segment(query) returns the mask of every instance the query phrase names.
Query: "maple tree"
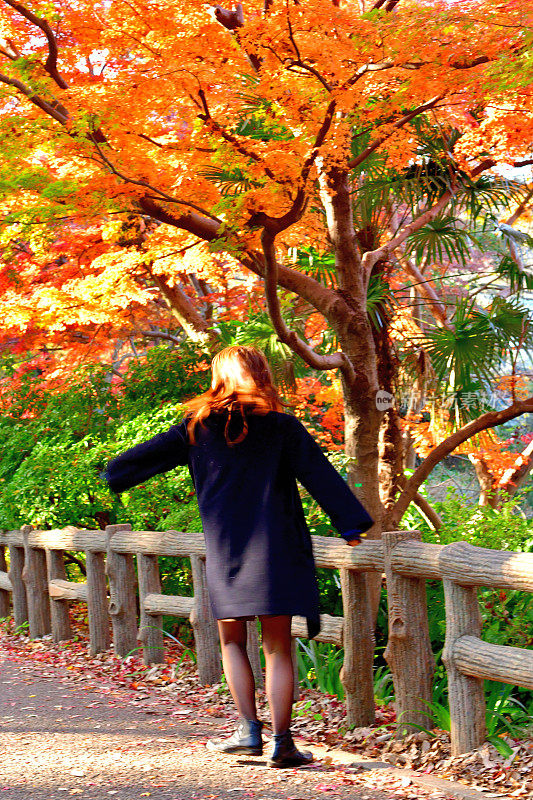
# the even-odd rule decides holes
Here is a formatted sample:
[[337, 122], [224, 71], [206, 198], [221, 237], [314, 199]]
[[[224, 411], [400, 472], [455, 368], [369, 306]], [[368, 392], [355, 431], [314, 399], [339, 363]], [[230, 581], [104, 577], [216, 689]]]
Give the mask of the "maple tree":
[[[377, 407], [377, 391], [392, 389], [395, 369], [386, 296], [393, 266], [414, 283], [440, 329], [453, 327], [440, 294], [412, 255], [423, 231], [443, 229], [448, 211], [463, 213], [478, 192], [489, 191], [491, 170], [500, 164], [523, 166], [531, 163], [532, 99], [530, 45], [533, 11], [518, 1], [474, 0], [465, 3], [403, 0], [373, 3], [320, 0], [236, 4], [235, 8], [171, 0], [83, 0], [46, 4], [3, 0], [0, 131], [6, 144], [2, 157], [5, 265], [2, 275], [4, 304], [11, 323], [33, 336], [34, 345], [57, 320], [59, 338], [80, 336], [79, 327], [102, 315], [94, 347], [110, 348], [109, 334], [129, 330], [137, 308], [160, 335], [163, 300], [189, 335], [209, 348], [220, 338], [206, 310], [213, 295], [230, 310], [236, 280], [246, 275], [244, 289], [256, 297], [261, 282], [270, 319], [279, 340], [313, 369], [338, 371], [341, 376], [345, 447], [360, 497], [379, 525], [395, 525], [434, 464], [474, 434], [533, 410], [533, 397], [514, 401], [507, 409], [482, 414], [440, 442], [408, 480], [403, 479], [402, 434], [397, 410]], [[46, 246], [25, 248], [43, 227], [77, 241], [94, 236], [95, 255], [53, 264]], [[310, 323], [306, 335], [293, 330], [285, 293], [328, 324], [323, 334]], [[50, 263], [56, 282], [51, 303], [52, 325], [46, 325], [34, 305]], [[391, 176], [418, 185], [411, 197], [390, 193]], [[373, 327], [369, 305], [370, 290], [376, 293], [382, 324]], [[116, 215], [118, 238], [101, 235]], [[376, 200], [379, 168], [387, 177]], [[20, 280], [32, 286], [21, 303]], [[367, 187], [373, 186], [374, 202], [368, 202]]]

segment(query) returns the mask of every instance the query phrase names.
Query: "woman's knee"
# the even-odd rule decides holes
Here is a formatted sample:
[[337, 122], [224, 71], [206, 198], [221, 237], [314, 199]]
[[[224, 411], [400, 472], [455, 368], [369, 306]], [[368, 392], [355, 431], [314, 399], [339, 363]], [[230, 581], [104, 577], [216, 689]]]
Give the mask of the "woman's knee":
[[233, 645], [246, 649], [247, 641], [247, 631], [246, 622], [236, 620], [232, 621], [218, 620], [218, 625], [220, 641], [222, 646], [229, 646]]
[[275, 616], [268, 617], [260, 617], [262, 632], [262, 636], [263, 650], [266, 657], [281, 655], [290, 656], [291, 652], [292, 639], [291, 634], [291, 616]]

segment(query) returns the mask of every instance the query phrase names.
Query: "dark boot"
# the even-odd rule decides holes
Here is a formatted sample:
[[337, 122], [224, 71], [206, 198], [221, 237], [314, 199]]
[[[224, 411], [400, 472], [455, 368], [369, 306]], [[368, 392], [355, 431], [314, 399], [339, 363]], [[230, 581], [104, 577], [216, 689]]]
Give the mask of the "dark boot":
[[262, 755], [263, 749], [261, 730], [263, 724], [257, 720], [249, 720], [244, 718], [240, 718], [236, 731], [230, 737], [222, 739], [209, 739], [206, 744], [207, 749], [221, 753], [236, 754]]
[[280, 734], [273, 735], [274, 748], [271, 756], [267, 763], [271, 767], [286, 768], [303, 766], [309, 764], [313, 761], [313, 757], [312, 753], [306, 751], [302, 752], [297, 749], [293, 741], [290, 731]]

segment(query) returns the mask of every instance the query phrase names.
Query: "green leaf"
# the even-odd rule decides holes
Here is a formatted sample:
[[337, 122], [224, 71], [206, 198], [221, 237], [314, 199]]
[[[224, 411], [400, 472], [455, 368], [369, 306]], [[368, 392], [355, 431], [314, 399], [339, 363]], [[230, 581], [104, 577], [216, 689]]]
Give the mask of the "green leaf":
[[506, 742], [498, 736], [488, 736], [487, 739], [496, 749], [503, 757], [508, 758], [513, 755], [514, 752], [512, 747]]

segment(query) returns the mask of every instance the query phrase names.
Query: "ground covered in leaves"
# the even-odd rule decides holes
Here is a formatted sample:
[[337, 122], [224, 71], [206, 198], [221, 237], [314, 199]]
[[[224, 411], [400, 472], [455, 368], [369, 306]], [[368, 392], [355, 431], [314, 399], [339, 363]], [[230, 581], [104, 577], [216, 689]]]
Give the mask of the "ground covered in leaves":
[[[295, 705], [294, 734], [311, 743], [323, 745], [337, 756], [334, 764], [327, 753], [311, 768], [295, 771], [290, 794], [273, 794], [253, 789], [253, 782], [240, 795], [261, 800], [271, 800], [281, 796], [296, 800], [307, 797], [307, 790], [333, 798], [344, 797], [344, 789], [351, 787], [351, 797], [392, 798], [458, 797], [457, 793], [418, 785], [405, 770], [414, 770], [419, 775], [440, 777], [483, 793], [488, 797], [533, 797], [533, 741], [508, 740], [514, 754], [504, 759], [490, 743], [464, 756], [451, 758], [448, 732], [434, 730], [431, 735], [422, 731], [400, 741], [394, 739], [394, 712], [390, 707], [378, 708], [375, 726], [347, 730], [343, 704], [333, 697], [307, 690]], [[21, 668], [39, 672], [49, 681], [56, 678], [74, 688], [99, 694], [95, 705], [105, 702], [161, 721], [160, 729], [181, 725], [207, 727], [207, 733], [200, 730], [200, 745], [209, 734], [232, 732], [235, 714], [230, 696], [224, 683], [208, 687], [199, 686], [194, 665], [178, 643], [172, 643], [167, 652], [165, 664], [145, 668], [139, 655], [134, 654], [123, 660], [108, 652], [92, 657], [88, 655], [86, 633], [80, 625], [73, 640], [54, 645], [48, 637], [34, 642], [24, 635], [14, 634], [8, 622], [0, 624], [0, 656]], [[355, 754], [359, 759], [380, 762], [382, 768], [369, 770], [350, 766], [349, 754]], [[171, 798], [224, 798], [225, 794], [182, 794]], [[260, 717], [268, 723], [268, 711], [263, 693], [259, 692]], [[337, 763], [339, 751], [347, 753], [346, 765]], [[131, 797], [157, 795], [147, 788], [147, 794], [135, 793]], [[0, 785], [7, 798], [10, 787]], [[240, 790], [226, 787], [225, 792], [235, 791], [238, 797]], [[294, 794], [294, 779], [301, 788]], [[91, 791], [86, 787], [81, 791], [88, 797]], [[387, 763], [402, 770], [386, 769]], [[12, 708], [13, 720], [18, 709]]]

